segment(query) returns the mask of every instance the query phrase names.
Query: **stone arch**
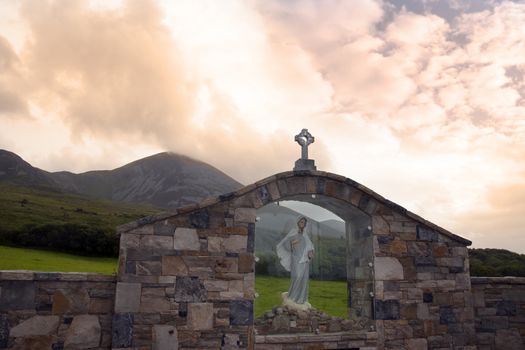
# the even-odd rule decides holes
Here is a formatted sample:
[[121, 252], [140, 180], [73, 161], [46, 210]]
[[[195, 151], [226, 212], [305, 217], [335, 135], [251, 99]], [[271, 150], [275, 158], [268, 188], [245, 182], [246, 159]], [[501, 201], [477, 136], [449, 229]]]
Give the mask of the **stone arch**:
[[[121, 348], [151, 345], [151, 339], [168, 339], [173, 336], [175, 327], [180, 347], [218, 348], [231, 344], [243, 348], [253, 348], [257, 338], [253, 332], [254, 266], [254, 249], [256, 210], [273, 201], [292, 198], [312, 202], [312, 194], [323, 207], [356, 224], [349, 228], [354, 246], [367, 247], [353, 252], [359, 260], [349, 267], [354, 275], [353, 281], [356, 288], [351, 293], [351, 309], [357, 313], [353, 315], [370, 321], [357, 337], [319, 339], [318, 344], [341, 347], [376, 346], [376, 340], [383, 342], [395, 336], [394, 345], [407, 344], [414, 335], [400, 334], [396, 327], [404, 327], [410, 319], [419, 327], [420, 322], [435, 323], [458, 320], [460, 311], [449, 304], [431, 309], [444, 315], [415, 314], [415, 307], [423, 302], [423, 286], [426, 294], [461, 284], [469, 272], [464, 270], [466, 247], [470, 242], [423, 219], [348, 178], [339, 175], [318, 171], [290, 171], [271, 176], [239, 190], [165, 213], [145, 218], [119, 227], [120, 249], [115, 308], [114, 329], [131, 329], [129, 336], [118, 343]], [[435, 275], [447, 282], [438, 283], [419, 280]], [[463, 257], [461, 261], [451, 256], [453, 251]], [[456, 291], [463, 293], [466, 287], [462, 285]], [[395, 327], [387, 333], [384, 327]], [[312, 345], [313, 339], [304, 341]], [[387, 325], [381, 320], [391, 320]]]

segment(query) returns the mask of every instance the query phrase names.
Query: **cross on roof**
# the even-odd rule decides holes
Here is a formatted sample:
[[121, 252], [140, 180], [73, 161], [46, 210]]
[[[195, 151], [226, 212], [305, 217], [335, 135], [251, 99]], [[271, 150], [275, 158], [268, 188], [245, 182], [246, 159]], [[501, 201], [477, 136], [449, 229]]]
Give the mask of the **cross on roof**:
[[308, 131], [309, 130], [305, 128], [301, 130], [301, 132], [297, 135], [295, 135], [295, 141], [299, 143], [301, 146], [301, 159], [308, 159], [308, 146], [313, 143], [314, 143], [315, 139]]

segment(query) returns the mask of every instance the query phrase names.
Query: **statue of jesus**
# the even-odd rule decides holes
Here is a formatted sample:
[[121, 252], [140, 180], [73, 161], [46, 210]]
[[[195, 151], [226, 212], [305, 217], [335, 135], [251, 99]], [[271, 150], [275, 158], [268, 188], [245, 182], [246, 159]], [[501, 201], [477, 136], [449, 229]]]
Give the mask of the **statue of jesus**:
[[291, 273], [291, 277], [290, 286], [288, 292], [282, 293], [283, 301], [283, 305], [302, 310], [307, 310], [311, 308], [311, 304], [308, 301], [309, 264], [314, 255], [314, 247], [305, 230], [307, 224], [307, 220], [304, 216], [300, 216], [297, 222], [297, 227], [292, 228], [288, 234], [277, 244], [276, 248], [277, 254], [283, 267]]

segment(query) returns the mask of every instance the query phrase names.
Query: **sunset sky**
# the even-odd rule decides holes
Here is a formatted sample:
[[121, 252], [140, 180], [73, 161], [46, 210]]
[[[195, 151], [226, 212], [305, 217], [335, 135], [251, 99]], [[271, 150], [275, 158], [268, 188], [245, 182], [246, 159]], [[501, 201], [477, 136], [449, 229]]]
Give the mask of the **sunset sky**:
[[305, 127], [317, 138], [309, 150], [319, 169], [347, 176], [448, 230], [472, 240], [474, 247], [504, 248], [525, 254], [525, 2], [503, 2], [494, 0], [298, 1], [145, 1], [18, 1], [0, 0], [0, 148], [13, 151], [35, 166], [50, 171], [67, 170], [75, 172], [114, 168], [136, 159], [163, 151], [174, 151], [210, 163], [246, 185], [277, 172], [291, 170], [301, 150], [292, 137]]

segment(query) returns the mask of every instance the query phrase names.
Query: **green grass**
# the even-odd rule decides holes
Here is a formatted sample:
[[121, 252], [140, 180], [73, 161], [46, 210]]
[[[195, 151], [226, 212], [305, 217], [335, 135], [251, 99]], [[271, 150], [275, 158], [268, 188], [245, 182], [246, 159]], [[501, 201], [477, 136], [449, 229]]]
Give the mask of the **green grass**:
[[[332, 281], [310, 280], [309, 291], [309, 301], [315, 309], [321, 310], [332, 316], [337, 316], [347, 318], [348, 313], [347, 308], [347, 282], [343, 281]], [[259, 295], [255, 300], [255, 318], [261, 315], [266, 311], [271, 310], [274, 306], [282, 304], [281, 293], [287, 291], [289, 286], [289, 278], [285, 278], [265, 276], [256, 276], [255, 286], [256, 291]]]
[[17, 231], [23, 229], [25, 225], [32, 224], [36, 225], [69, 223], [86, 225], [103, 229], [107, 232], [114, 232], [116, 226], [132, 221], [145, 216], [159, 212], [161, 210], [151, 206], [134, 204], [120, 203], [104, 200], [95, 199], [78, 195], [68, 194], [57, 191], [42, 188], [38, 189], [20, 186], [6, 182], [0, 182], [0, 231]]
[[117, 258], [88, 257], [69, 254], [50, 251], [21, 248], [16, 248], [4, 246], [0, 246], [0, 270], [29, 270], [51, 272], [91, 272], [105, 274], [111, 274], [116, 273], [117, 265]]

